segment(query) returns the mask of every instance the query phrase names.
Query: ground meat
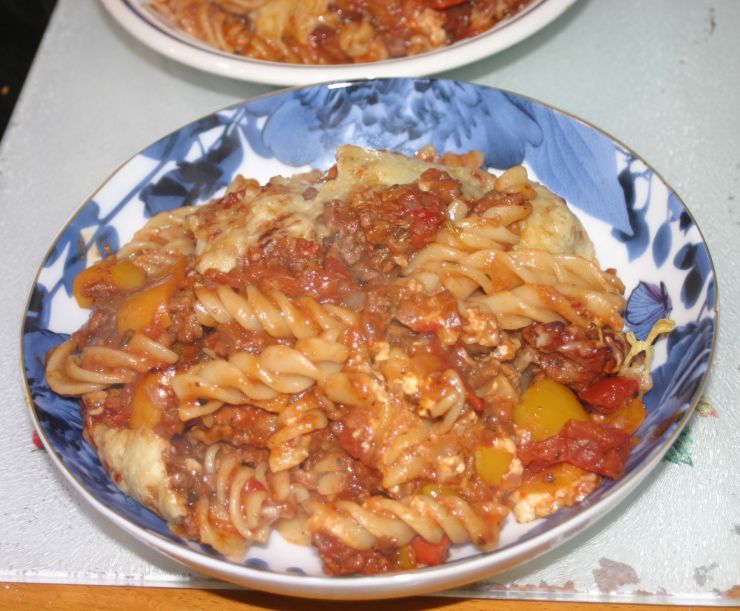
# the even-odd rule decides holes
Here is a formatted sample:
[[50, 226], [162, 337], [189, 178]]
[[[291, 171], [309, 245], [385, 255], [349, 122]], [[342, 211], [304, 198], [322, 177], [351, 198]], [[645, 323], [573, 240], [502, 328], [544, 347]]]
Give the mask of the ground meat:
[[319, 532], [313, 536], [312, 543], [318, 549], [323, 565], [324, 571], [330, 575], [348, 575], [359, 574], [370, 575], [397, 570], [398, 564], [398, 548], [393, 546], [379, 547], [369, 550], [354, 550], [342, 542], [331, 534]]
[[487, 210], [494, 207], [505, 206], [523, 206], [531, 209], [531, 205], [523, 194], [519, 193], [504, 193], [496, 191], [489, 191], [484, 196], [472, 203], [470, 207], [470, 213], [476, 215], [481, 215]]
[[374, 456], [373, 440], [376, 434], [367, 413], [363, 410], [355, 409], [348, 409], [344, 412], [342, 421], [332, 423], [332, 432], [336, 436], [345, 452], [354, 459], [366, 465], [373, 465], [372, 460]]
[[202, 336], [203, 330], [194, 313], [193, 306], [195, 300], [195, 296], [192, 290], [187, 290], [183, 291], [179, 291], [172, 299], [168, 305], [168, 309], [171, 318], [171, 322], [167, 332], [174, 336], [177, 341], [186, 344], [193, 344]]
[[111, 388], [105, 394], [99, 393], [90, 393], [82, 396], [82, 417], [87, 421], [86, 430], [91, 430], [96, 424], [103, 424], [111, 428], [127, 428], [131, 417], [131, 398], [133, 387], [132, 383], [119, 388]]
[[272, 337], [266, 333], [259, 331], [253, 331], [245, 329], [235, 322], [231, 322], [220, 325], [215, 329], [211, 330], [202, 342], [203, 350], [213, 357], [227, 359], [233, 354], [239, 352], [246, 352], [257, 355], [261, 353], [268, 346], [281, 343], [284, 341]]
[[532, 349], [533, 363], [543, 371], [548, 378], [569, 386], [577, 392], [581, 392], [609, 373], [614, 373], [618, 371], [627, 352], [627, 345], [622, 336], [614, 333], [610, 328], [598, 329], [586, 329], [573, 325], [566, 325], [560, 322], [532, 324], [523, 331], [523, 339]]
[[231, 272], [224, 274], [211, 269], [206, 272], [206, 277], [220, 284], [227, 284], [238, 290], [250, 283], [263, 291], [280, 291], [293, 298], [309, 296], [323, 303], [343, 303], [352, 301], [352, 297], [358, 290], [348, 268], [335, 257], [325, 255], [320, 244], [302, 238], [280, 237], [271, 240], [261, 248], [252, 248]]
[[462, 325], [456, 298], [449, 292], [445, 290], [434, 295], [414, 291], [407, 290], [398, 292], [395, 307], [395, 319], [417, 333], [435, 333], [443, 345], [455, 344], [460, 334]]
[[449, 8], [446, 12], [445, 30], [451, 40], [459, 40], [465, 37], [470, 27], [470, 16], [472, 9], [471, 3], [466, 2]]
[[102, 300], [96, 304], [94, 309], [86, 325], [73, 334], [73, 338], [77, 344], [81, 346], [92, 345], [101, 345], [111, 344], [113, 340], [117, 340], [119, 336], [118, 330], [116, 324], [116, 313], [120, 305], [122, 299], [119, 295], [117, 299]]
[[[200, 498], [208, 498], [215, 488], [217, 472], [208, 473], [203, 468], [204, 460], [207, 446], [200, 443], [188, 434], [173, 437], [170, 441], [170, 451], [162, 455], [170, 478], [170, 484], [173, 490], [182, 494], [190, 503]], [[253, 466], [267, 462], [268, 456], [268, 451], [260, 448], [238, 447], [228, 444], [220, 451], [229, 453], [236, 452], [241, 464], [247, 466]], [[182, 524], [183, 530], [178, 532], [188, 532], [188, 537], [197, 539], [199, 531], [197, 527], [197, 514], [189, 511]], [[194, 525], [196, 529], [194, 532], [190, 530]]]
[[[293, 472], [292, 476], [296, 482], [303, 484], [307, 489], [315, 490], [321, 477], [326, 471], [325, 461], [327, 456], [331, 456], [337, 461], [335, 465], [336, 470], [344, 475], [344, 487], [337, 495], [337, 499], [350, 500], [360, 502], [369, 495], [382, 494], [382, 477], [378, 471], [368, 467], [358, 460], [347, 454], [339, 444], [334, 433], [337, 423], [333, 423], [331, 428], [322, 429], [311, 434], [309, 445], [309, 456], [301, 465], [300, 469]], [[315, 468], [320, 462], [324, 468], [316, 472]]]
[[408, 261], [409, 257], [431, 241], [445, 218], [446, 205], [443, 197], [438, 194], [422, 190], [417, 183], [391, 187], [381, 190], [371, 190], [355, 194], [352, 202], [329, 201], [318, 220], [328, 234], [324, 241], [329, 254], [344, 262], [350, 269], [354, 277], [361, 281], [366, 281], [382, 276], [395, 276]]
[[196, 440], [208, 445], [222, 441], [227, 441], [234, 445], [248, 445], [258, 447], [266, 447], [268, 438], [275, 433], [278, 427], [276, 415], [250, 405], [231, 406], [226, 405], [214, 413], [212, 425], [207, 427], [203, 424], [196, 425], [189, 431], [189, 435]]

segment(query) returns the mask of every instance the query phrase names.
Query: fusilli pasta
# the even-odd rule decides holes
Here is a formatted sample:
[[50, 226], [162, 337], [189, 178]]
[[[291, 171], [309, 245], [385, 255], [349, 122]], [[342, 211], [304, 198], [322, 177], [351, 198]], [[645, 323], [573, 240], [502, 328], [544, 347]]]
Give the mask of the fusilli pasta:
[[[54, 393], [80, 397], [86, 437], [122, 489], [160, 513], [180, 536], [201, 541], [238, 561], [252, 543], [266, 543], [273, 528], [292, 541], [315, 546], [329, 574], [373, 573], [402, 570], [444, 562], [450, 545], [471, 544], [485, 551], [494, 550], [506, 516], [528, 521], [584, 499], [606, 477], [618, 478], [630, 452], [631, 436], [646, 414], [640, 396], [649, 386], [650, 342], [671, 326], [661, 323], [647, 342], [636, 343], [622, 332], [623, 285], [614, 271], [600, 269], [582, 226], [562, 200], [531, 180], [519, 165], [496, 177], [480, 168], [481, 154], [439, 155], [428, 147], [415, 158], [345, 146], [338, 151], [336, 167], [260, 184], [241, 177], [211, 203], [155, 215], [120, 251], [80, 273], [73, 286], [78, 304], [92, 309], [88, 323], [49, 353], [45, 375]], [[267, 0], [234, 0], [218, 4], [222, 11], [256, 11], [268, 6]], [[536, 229], [554, 214], [568, 240], [549, 240]], [[208, 17], [209, 37], [223, 37], [224, 17]]]

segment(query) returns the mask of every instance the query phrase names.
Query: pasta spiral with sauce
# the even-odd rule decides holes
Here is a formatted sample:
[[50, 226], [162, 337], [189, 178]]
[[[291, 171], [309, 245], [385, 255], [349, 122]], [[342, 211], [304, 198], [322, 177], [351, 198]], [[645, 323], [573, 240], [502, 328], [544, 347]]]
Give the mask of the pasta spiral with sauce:
[[[119, 252], [85, 269], [74, 282], [74, 294], [81, 307], [92, 308], [88, 323], [49, 353], [46, 371], [48, 385], [60, 395], [80, 397], [85, 436], [122, 489], [166, 518], [176, 534], [206, 543], [237, 561], [253, 543], [265, 543], [274, 529], [292, 541], [315, 546], [329, 574], [376, 573], [443, 563], [451, 545], [471, 544], [486, 552], [495, 549], [507, 514], [528, 521], [584, 499], [606, 477], [619, 477], [645, 412], [641, 396], [649, 387], [650, 342], [671, 327], [663, 320], [647, 342], [637, 343], [622, 331], [623, 285], [613, 270], [601, 270], [583, 228], [563, 200], [530, 180], [524, 167], [511, 168], [497, 177], [480, 168], [480, 154], [440, 156], [428, 148], [415, 157], [343, 146], [331, 170], [272, 180], [263, 186], [239, 177], [225, 194], [208, 203], [156, 215]], [[549, 243], [536, 230], [555, 212], [572, 240]], [[230, 2], [231, 9], [257, 10], [263, 2]]]

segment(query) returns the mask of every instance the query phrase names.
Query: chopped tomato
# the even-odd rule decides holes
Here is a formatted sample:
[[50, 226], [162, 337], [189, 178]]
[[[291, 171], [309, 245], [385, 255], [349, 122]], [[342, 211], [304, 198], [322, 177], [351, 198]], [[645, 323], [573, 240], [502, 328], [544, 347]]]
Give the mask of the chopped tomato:
[[430, 242], [434, 237], [445, 218], [444, 214], [440, 210], [432, 209], [417, 209], [408, 211], [409, 216], [413, 219], [410, 232], [410, 240], [413, 247], [418, 250], [422, 248]]
[[590, 407], [593, 412], [604, 415], [613, 413], [638, 396], [639, 392], [639, 383], [636, 378], [624, 376], [614, 376], [601, 379], [577, 395], [579, 399]]
[[39, 435], [37, 431], [34, 428], [32, 435], [32, 439], [34, 446], [38, 449], [44, 449], [44, 447]]
[[342, 447], [351, 457], [361, 461], [366, 458], [364, 450], [362, 446], [362, 441], [360, 437], [353, 434], [354, 430], [345, 423], [341, 422], [336, 423], [334, 431]]
[[349, 282], [353, 282], [353, 280], [349, 268], [341, 261], [335, 257], [329, 255], [325, 257], [324, 264], [324, 270], [328, 273], [330, 273], [337, 277]]
[[251, 492], [254, 491], [267, 491], [267, 489], [256, 477], [252, 477], [247, 483], [247, 491]]
[[414, 553], [417, 566], [421, 564], [429, 566], [434, 566], [444, 562], [451, 543], [450, 539], [445, 534], [439, 543], [431, 543], [422, 537], [417, 535], [414, 539], [411, 540], [410, 545]]
[[443, 324], [439, 321], [433, 320], [422, 320], [411, 325], [408, 325], [412, 330], [418, 333], [436, 333], [441, 330]]
[[601, 423], [623, 430], [628, 433], [633, 434], [639, 429], [646, 417], [647, 413], [643, 402], [641, 398], [637, 397], [620, 408], [616, 411], [606, 416], [601, 416], [597, 417]]
[[602, 425], [592, 421], [569, 420], [558, 435], [544, 440], [526, 444], [520, 447], [518, 455], [523, 465], [531, 471], [535, 472], [560, 463], [568, 463], [588, 471], [612, 478], [620, 478], [631, 449], [631, 439], [629, 434], [614, 427]]

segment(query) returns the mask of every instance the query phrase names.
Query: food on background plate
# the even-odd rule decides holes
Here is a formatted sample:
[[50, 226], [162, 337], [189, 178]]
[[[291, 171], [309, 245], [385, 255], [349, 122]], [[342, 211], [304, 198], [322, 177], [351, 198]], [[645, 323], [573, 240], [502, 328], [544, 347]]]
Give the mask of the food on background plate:
[[151, 9], [174, 26], [219, 50], [256, 59], [299, 64], [347, 64], [372, 62], [421, 54], [485, 32], [522, 10], [532, 0], [403, 0], [392, 2], [373, 0], [307, 0], [301, 3], [290, 0], [151, 0]]
[[439, 155], [430, 147], [411, 157], [346, 145], [339, 148], [333, 168], [271, 179], [266, 185], [238, 176], [226, 193], [201, 206], [181, 208], [155, 216], [117, 252], [80, 273], [73, 286], [78, 304], [92, 309], [88, 322], [48, 356], [47, 381], [57, 394], [80, 397], [86, 437], [120, 488], [164, 517], [177, 535], [208, 544], [237, 562], [252, 544], [264, 544], [274, 528], [292, 542], [315, 546], [329, 575], [383, 573], [443, 563], [451, 545], [471, 543], [483, 551], [494, 550], [508, 514], [525, 523], [585, 499], [606, 478], [620, 478], [645, 411], [641, 396], [650, 388], [650, 343], [671, 325], [661, 321], [648, 341], [636, 342], [623, 332], [624, 287], [614, 270], [601, 270], [585, 230], [563, 200], [530, 179], [521, 165], [496, 176], [482, 168], [481, 153]]

